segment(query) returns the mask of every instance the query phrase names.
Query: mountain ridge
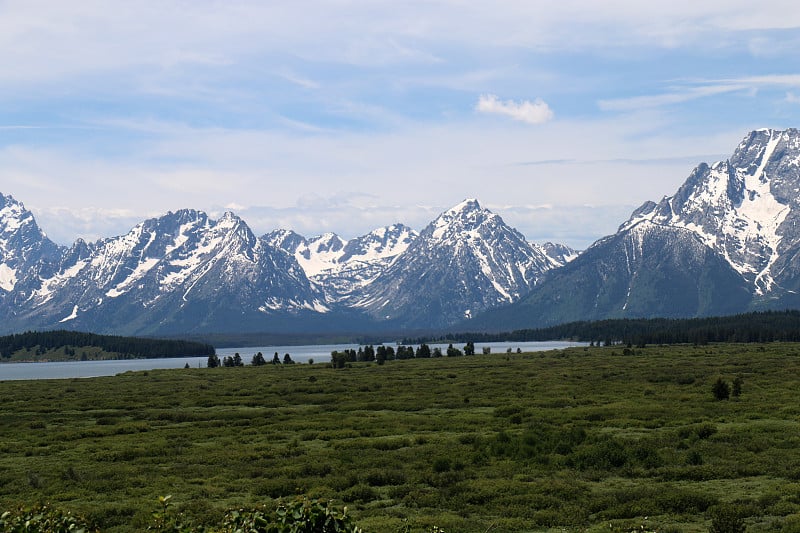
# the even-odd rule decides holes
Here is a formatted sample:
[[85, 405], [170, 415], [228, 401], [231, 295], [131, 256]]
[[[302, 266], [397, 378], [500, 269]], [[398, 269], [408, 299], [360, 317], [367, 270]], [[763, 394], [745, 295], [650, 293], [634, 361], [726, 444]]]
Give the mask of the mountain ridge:
[[[257, 238], [244, 221], [230, 211], [216, 221], [200, 210], [184, 209], [140, 222], [126, 234], [89, 243], [79, 239], [70, 247], [56, 246], [36, 225], [33, 215], [11, 196], [2, 196], [4, 215], [0, 220], [0, 234], [8, 237], [2, 241], [0, 299], [6, 330], [55, 327], [144, 334], [219, 332], [297, 329], [306, 326], [331, 331], [343, 325], [370, 330], [390, 325], [363, 305], [365, 288], [377, 280], [392, 285], [385, 272], [420, 238], [417, 232], [399, 223], [381, 228], [347, 241], [331, 233], [308, 239], [290, 230], [277, 230]], [[19, 254], [32, 258], [18, 271], [31, 270], [24, 283], [19, 282], [14, 260]], [[391, 327], [405, 328], [419, 320], [428, 323], [434, 317], [415, 314], [412, 320], [392, 320]], [[481, 208], [475, 200], [468, 212], [470, 216], [494, 220], [495, 214]], [[27, 248], [17, 246], [19, 229], [28, 224], [34, 231], [24, 239]], [[532, 247], [517, 231], [508, 229], [504, 235], [515, 235], [515, 246]], [[571, 249], [562, 245], [552, 245], [557, 254], [575, 254]], [[448, 277], [455, 283], [464, 283], [457, 271]], [[559, 263], [544, 256], [540, 261], [549, 267]], [[464, 305], [470, 307], [482, 296], [474, 294]], [[442, 300], [443, 296], [431, 293], [428, 297]], [[523, 286], [515, 295], [528, 289]]]

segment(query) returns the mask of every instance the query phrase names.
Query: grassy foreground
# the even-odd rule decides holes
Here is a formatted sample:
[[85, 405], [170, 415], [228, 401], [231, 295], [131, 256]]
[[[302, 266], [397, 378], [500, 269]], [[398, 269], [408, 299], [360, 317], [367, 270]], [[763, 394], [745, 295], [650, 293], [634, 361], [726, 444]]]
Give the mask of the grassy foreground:
[[[85, 515], [110, 532], [142, 531], [150, 522], [160, 495], [172, 494], [175, 507], [197, 523], [218, 524], [226, 508], [274, 503], [276, 498], [298, 494], [344, 503], [365, 532], [423, 531], [435, 524], [448, 532], [526, 531], [551, 529], [706, 531], [716, 509], [734, 510], [751, 531], [800, 531], [800, 344], [651, 347], [623, 351], [622, 347], [580, 348], [556, 352], [397, 361], [335, 370], [324, 364], [150, 371], [105, 378], [0, 383], [0, 510], [39, 503]], [[716, 401], [711, 386], [718, 380], [742, 379], [741, 396]]]

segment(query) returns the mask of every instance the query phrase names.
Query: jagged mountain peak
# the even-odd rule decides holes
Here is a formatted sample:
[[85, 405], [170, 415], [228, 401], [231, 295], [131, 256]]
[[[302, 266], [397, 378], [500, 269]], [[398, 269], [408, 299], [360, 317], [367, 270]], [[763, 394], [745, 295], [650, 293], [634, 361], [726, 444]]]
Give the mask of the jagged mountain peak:
[[15, 199], [10, 195], [7, 196], [0, 193], [0, 237], [4, 236], [8, 236], [25, 228], [29, 231], [33, 231], [43, 238], [47, 237], [44, 233], [38, 226], [32, 213], [26, 209], [23, 203]]
[[528, 242], [519, 232], [504, 223], [501, 217], [481, 207], [477, 200], [468, 199], [441, 214], [423, 230], [406, 251], [372, 282], [365, 286], [362, 297], [354, 304], [381, 319], [402, 320], [416, 327], [433, 327], [443, 325], [501, 304], [515, 301], [528, 292], [555, 263], [541, 248]]
[[438, 240], [460, 240], [466, 232], [477, 231], [483, 225], [487, 223], [492, 226], [505, 225], [501, 218], [489, 210], [481, 207], [477, 199], [467, 199], [442, 213], [421, 232], [427, 238], [432, 238]]
[[38, 276], [50, 270], [58, 260], [61, 250], [56, 244], [51, 241], [39, 227], [34, 216], [23, 204], [12, 197], [0, 194], [0, 290], [9, 292], [15, 289], [21, 293], [25, 293], [38, 283]]
[[409, 227], [399, 223], [376, 229], [360, 237], [348, 241], [339, 262], [346, 262], [355, 258], [365, 261], [396, 256], [404, 251], [417, 238], [418, 233]]
[[318, 252], [337, 252], [344, 248], [346, 241], [334, 232], [327, 232], [320, 235], [308, 239], [308, 244]]
[[466, 199], [447, 210], [446, 213], [450, 213], [454, 214], [459, 213], [468, 213], [472, 211], [480, 211], [482, 208], [479, 202], [476, 198], [468, 198]]
[[[202, 211], [186, 208], [141, 221], [125, 234], [88, 243], [78, 239], [71, 248], [53, 249], [51, 260], [42, 261], [43, 253], [25, 253], [34, 260], [17, 269], [14, 263], [0, 261], [0, 310], [5, 327], [68, 327], [142, 334], [184, 331], [277, 328], [300, 318], [331, 316], [331, 323], [357, 318], [367, 324], [388, 319], [397, 327], [444, 325], [457, 318], [519, 298], [560, 261], [546, 255], [544, 248], [528, 243], [523, 236], [474, 199], [468, 199], [443, 212], [422, 234], [398, 222], [346, 241], [332, 232], [309, 238], [290, 230], [276, 230], [257, 239], [245, 222], [231, 211], [214, 218]], [[5, 196], [0, 199], [10, 227], [29, 215], [21, 204]], [[567, 257], [571, 251], [553, 246], [551, 253]], [[386, 301], [394, 304], [387, 314]], [[49, 243], [42, 233], [37, 240]]]
[[561, 266], [575, 259], [579, 255], [578, 251], [566, 245], [558, 243], [547, 242], [541, 245], [542, 250], [557, 266]]

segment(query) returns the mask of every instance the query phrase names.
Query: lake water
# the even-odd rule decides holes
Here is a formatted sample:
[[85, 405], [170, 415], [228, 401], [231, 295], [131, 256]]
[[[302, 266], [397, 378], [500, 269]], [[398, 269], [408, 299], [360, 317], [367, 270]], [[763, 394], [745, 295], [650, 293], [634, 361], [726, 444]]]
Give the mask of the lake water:
[[[207, 366], [207, 356], [178, 358], [59, 362], [25, 363], [0, 363], [0, 381], [12, 380], [63, 379], [110, 376], [129, 371], [142, 371], [156, 369], [182, 368], [187, 364], [193, 368], [203, 368]], [[239, 353], [244, 363], [249, 364], [256, 353], [260, 352], [269, 363], [277, 351], [282, 362], [287, 352], [295, 363], [309, 363], [312, 359], [314, 363], [324, 364], [329, 363], [331, 352], [358, 348], [359, 344], [334, 344], [328, 345], [278, 346], [222, 348], [216, 350], [220, 359]], [[492, 354], [505, 354], [509, 348], [515, 353], [518, 348], [524, 352], [541, 351], [586, 345], [586, 343], [554, 341], [550, 342], [498, 342], [476, 343], [476, 353], [481, 354], [483, 347], [490, 347]], [[448, 344], [430, 343], [431, 348], [440, 347], [444, 353]], [[453, 343], [456, 348], [463, 349], [463, 343]]]

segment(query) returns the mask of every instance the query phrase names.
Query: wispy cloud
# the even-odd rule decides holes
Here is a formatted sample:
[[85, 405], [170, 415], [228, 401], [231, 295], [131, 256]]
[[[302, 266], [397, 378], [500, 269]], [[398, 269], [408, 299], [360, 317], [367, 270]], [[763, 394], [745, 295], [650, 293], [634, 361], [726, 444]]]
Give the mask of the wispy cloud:
[[538, 98], [533, 101], [525, 100], [518, 102], [511, 100], [501, 101], [496, 95], [490, 94], [485, 95], [481, 95], [475, 107], [476, 111], [483, 113], [498, 114], [507, 116], [513, 119], [531, 124], [541, 124], [549, 121], [553, 118], [554, 114], [550, 107], [542, 100]]
[[318, 89], [322, 86], [317, 82], [297, 74], [289, 70], [284, 69], [276, 73], [278, 76], [292, 83], [305, 89], [314, 90]]
[[799, 96], [792, 92], [787, 92], [785, 97], [785, 101], [789, 103], [796, 104], [800, 104], [800, 96]]
[[672, 92], [653, 95], [648, 95], [625, 98], [599, 100], [598, 105], [601, 110], [608, 111], [629, 111], [659, 107], [682, 103], [696, 99], [749, 89], [749, 85], [739, 84], [719, 84], [699, 87], [678, 88]]
[[760, 88], [773, 87], [800, 87], [800, 74], [784, 74], [778, 75], [745, 76], [736, 78], [727, 78], [708, 80], [689, 80], [682, 86], [674, 86], [670, 91], [652, 95], [643, 95], [624, 98], [606, 99], [598, 101], [598, 107], [604, 111], [631, 111], [656, 108], [679, 104], [703, 98], [712, 97], [737, 92], [747, 92], [753, 96]]

